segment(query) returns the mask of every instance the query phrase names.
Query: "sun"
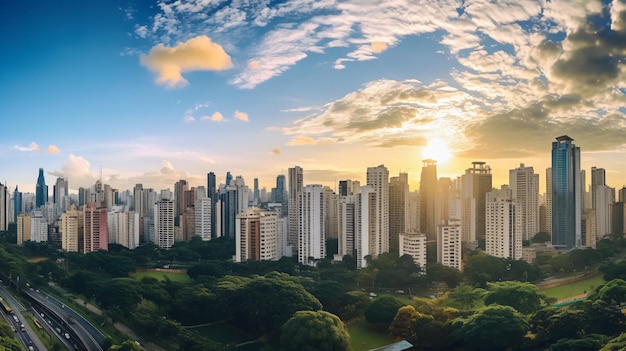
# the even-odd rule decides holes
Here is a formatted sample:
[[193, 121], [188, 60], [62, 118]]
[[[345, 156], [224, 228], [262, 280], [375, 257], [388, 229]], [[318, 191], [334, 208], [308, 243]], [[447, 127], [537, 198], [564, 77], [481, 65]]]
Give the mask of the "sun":
[[445, 162], [452, 158], [452, 154], [447, 145], [446, 142], [441, 139], [429, 139], [427, 144], [422, 150], [422, 155], [423, 159], [433, 159], [440, 163]]

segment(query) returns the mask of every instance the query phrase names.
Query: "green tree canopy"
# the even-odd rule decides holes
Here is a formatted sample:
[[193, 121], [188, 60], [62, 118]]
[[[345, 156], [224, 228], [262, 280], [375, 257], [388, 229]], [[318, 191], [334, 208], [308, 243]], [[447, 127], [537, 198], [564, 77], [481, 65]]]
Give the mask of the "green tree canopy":
[[342, 321], [336, 316], [330, 313], [323, 311], [298, 311], [286, 322], [282, 328], [281, 337], [281, 344], [285, 350], [304, 351], [348, 351], [350, 348], [350, 337]]
[[467, 310], [468, 308], [473, 307], [474, 303], [482, 299], [485, 294], [485, 290], [480, 288], [475, 288], [464, 284], [458, 286], [448, 294], [449, 298], [454, 299], [460, 305], [461, 309]]
[[399, 308], [397, 313], [389, 327], [390, 336], [396, 341], [405, 339], [409, 339], [413, 337], [415, 333], [414, 329], [416, 320], [420, 317], [420, 313], [416, 311], [414, 307], [409, 305]]
[[623, 332], [618, 336], [612, 339], [598, 351], [626, 351], [626, 332]]
[[373, 300], [366, 310], [365, 315], [366, 320], [370, 323], [377, 324], [383, 324], [388, 325], [394, 320], [399, 308], [405, 305], [401, 301], [396, 298], [392, 296], [382, 296]]
[[626, 300], [626, 281], [619, 279], [614, 279], [597, 288], [588, 297], [589, 300], [601, 300], [606, 302], [610, 304], [618, 305], [623, 304]]
[[463, 342], [466, 350], [505, 350], [515, 345], [519, 345], [523, 342], [528, 326], [523, 316], [517, 311], [510, 306], [492, 305], [479, 310], [474, 314], [466, 318], [458, 318], [452, 321], [451, 330], [451, 335], [453, 339]]
[[235, 292], [235, 304], [230, 306], [235, 308], [236, 321], [241, 325], [253, 330], [261, 330], [267, 333], [271, 333], [277, 330], [297, 311], [309, 310], [314, 311], [322, 309], [321, 303], [300, 284], [297, 279], [283, 273], [272, 272], [264, 276], [255, 277]]
[[134, 340], [127, 340], [122, 343], [118, 345], [113, 345], [107, 350], [112, 351], [141, 351], [141, 349]]
[[485, 305], [496, 304], [510, 306], [514, 308], [518, 311], [524, 314], [532, 313], [540, 308], [546, 303], [548, 297], [538, 289], [536, 285], [529, 283], [524, 283], [512, 281], [504, 281], [506, 282], [487, 283], [487, 293], [485, 299]]
[[483, 251], [481, 251], [467, 259], [464, 268], [464, 275], [477, 286], [485, 288], [488, 282], [497, 281], [508, 274], [506, 261], [504, 259], [489, 255]]

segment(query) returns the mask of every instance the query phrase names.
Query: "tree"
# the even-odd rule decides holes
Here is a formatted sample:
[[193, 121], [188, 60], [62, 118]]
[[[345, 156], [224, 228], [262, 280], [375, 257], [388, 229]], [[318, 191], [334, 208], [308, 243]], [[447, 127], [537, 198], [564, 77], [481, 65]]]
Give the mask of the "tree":
[[476, 254], [468, 258], [464, 267], [464, 275], [477, 286], [484, 288], [486, 287], [486, 283], [496, 281], [507, 275], [507, 265], [504, 259], [489, 255], [483, 251], [481, 251]]
[[604, 301], [610, 304], [616, 305], [620, 305], [626, 302], [626, 281], [619, 279], [614, 279], [597, 288], [588, 297], [588, 299], [593, 301], [600, 300]]
[[549, 233], [545, 232], [540, 232], [533, 236], [532, 241], [534, 243], [543, 243], [547, 242], [551, 240], [551, 237]]
[[272, 272], [264, 276], [256, 277], [235, 292], [236, 301], [234, 305], [236, 322], [243, 326], [253, 330], [260, 330], [267, 334], [278, 330], [296, 311], [308, 310], [315, 311], [322, 309], [321, 303], [300, 284], [298, 279], [283, 273]]
[[399, 308], [397, 313], [389, 327], [390, 336], [397, 341], [410, 338], [414, 336], [415, 332], [414, 328], [417, 318], [420, 317], [420, 313], [416, 311], [414, 307], [410, 305]]
[[450, 288], [454, 288], [460, 284], [463, 279], [463, 274], [457, 269], [445, 266], [437, 262], [427, 263], [427, 280], [433, 282], [441, 282], [445, 283]]
[[382, 296], [373, 300], [366, 310], [365, 315], [366, 320], [370, 323], [377, 324], [383, 324], [388, 325], [394, 320], [399, 308], [405, 305], [401, 301], [396, 298], [392, 296]]
[[608, 341], [608, 337], [604, 335], [592, 334], [579, 339], [561, 339], [556, 342], [549, 347], [546, 351], [596, 351], [600, 349]]
[[547, 302], [548, 297], [538, 289], [536, 285], [529, 283], [524, 283], [512, 281], [504, 281], [506, 282], [487, 283], [487, 293], [485, 299], [485, 305], [496, 304], [510, 306], [514, 308], [518, 311], [524, 314], [528, 314], [538, 310], [541, 306]]
[[116, 278], [111, 280], [102, 287], [102, 289], [98, 291], [96, 296], [97, 300], [103, 308], [115, 307], [128, 312], [132, 310], [136, 304], [141, 301], [141, 297], [140, 290], [141, 282], [138, 281], [132, 278]]
[[298, 311], [284, 324], [281, 334], [281, 344], [287, 350], [310, 351], [348, 351], [350, 348], [350, 337], [342, 321], [336, 316], [330, 313], [323, 311]]
[[510, 306], [491, 305], [484, 308], [478, 311], [474, 314], [466, 318], [458, 318], [454, 320], [451, 325], [451, 335], [453, 339], [463, 342], [466, 350], [503, 350], [515, 345], [519, 345], [523, 342], [528, 326], [523, 316]]
[[117, 345], [113, 345], [107, 350], [112, 351], [141, 351], [141, 349], [134, 340], [127, 340], [122, 343], [122, 344]]
[[462, 309], [466, 310], [469, 308], [473, 307], [474, 303], [482, 299], [485, 293], [485, 290], [480, 288], [474, 288], [468, 285], [462, 284], [454, 289], [448, 296], [452, 299], [456, 300], [460, 305]]
[[613, 339], [612, 339], [598, 351], [626, 351], [626, 332], [625, 332], [623, 333], [622, 333], [618, 336]]

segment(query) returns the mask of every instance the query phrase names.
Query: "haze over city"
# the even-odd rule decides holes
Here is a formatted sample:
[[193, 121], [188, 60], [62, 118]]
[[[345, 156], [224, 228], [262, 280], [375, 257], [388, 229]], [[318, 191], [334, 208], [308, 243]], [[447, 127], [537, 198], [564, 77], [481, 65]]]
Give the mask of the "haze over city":
[[485, 161], [492, 167], [494, 188], [508, 182], [508, 171], [523, 163], [536, 169], [545, 190], [545, 169], [550, 163], [550, 145], [558, 135], [569, 135], [581, 149], [582, 168], [605, 167], [608, 185], [619, 188], [626, 181], [626, 142], [624, 50], [626, 24], [620, 14], [626, 7], [621, 1], [511, 1], [507, 2], [321, 1], [296, 0], [275, 2], [199, 1], [153, 2], [98, 1], [94, 2], [21, 2], [0, 4], [0, 44], [5, 49], [0, 61], [0, 94], [2, 182], [33, 193], [39, 166], [44, 168], [49, 182], [60, 176], [67, 178], [72, 191], [93, 185], [102, 173], [103, 182], [120, 189], [131, 189], [137, 182], [158, 189], [170, 188], [181, 178], [193, 185], [205, 185], [207, 172], [214, 171], [222, 183], [227, 171], [244, 177], [249, 184], [255, 176], [269, 190], [277, 176], [296, 164], [304, 169], [306, 182], [335, 186], [340, 179], [364, 179], [366, 167], [385, 164], [391, 173], [408, 172], [412, 190], [417, 188], [422, 158], [437, 158], [439, 176], [458, 176], [475, 161]]

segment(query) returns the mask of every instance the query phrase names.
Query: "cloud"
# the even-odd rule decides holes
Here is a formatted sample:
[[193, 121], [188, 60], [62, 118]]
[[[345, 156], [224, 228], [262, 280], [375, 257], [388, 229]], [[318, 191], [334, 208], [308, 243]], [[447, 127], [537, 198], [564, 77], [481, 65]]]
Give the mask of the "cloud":
[[248, 114], [244, 112], [242, 112], [238, 110], [236, 110], [234, 114], [234, 117], [239, 120], [244, 122], [248, 122], [249, 121]]
[[370, 47], [372, 52], [376, 53], [380, 53], [386, 50], [388, 46], [387, 45], [385, 42], [373, 41]]
[[220, 122], [225, 121], [222, 114], [219, 112], [215, 112], [210, 116], [205, 116], [201, 117], [201, 120], [205, 121], [209, 121]]
[[301, 145], [313, 145], [317, 144], [317, 140], [311, 137], [307, 136], [299, 136], [292, 138], [288, 143], [288, 145], [296, 146]]
[[187, 123], [191, 123], [196, 121], [196, 119], [192, 116], [185, 116], [184, 118], [184, 122]]
[[141, 55], [140, 60], [141, 64], [157, 74], [157, 83], [173, 88], [186, 85], [187, 81], [183, 78], [182, 73], [192, 71], [206, 71], [208, 70], [219, 71], [228, 69], [233, 67], [230, 57], [220, 45], [215, 43], [206, 36], [198, 36], [181, 43], [173, 47], [167, 47], [162, 44], [159, 44], [151, 49], [148, 55]]
[[30, 152], [51, 153], [60, 153], [60, 149], [56, 146], [51, 144], [45, 149], [41, 149], [37, 143], [33, 142], [31, 142], [27, 147], [16, 145], [13, 147], [16, 149], [23, 152]]
[[65, 162], [60, 170], [55, 170], [48, 173], [57, 177], [63, 177], [67, 179], [71, 188], [76, 189], [80, 187], [89, 187], [93, 185], [99, 177], [99, 174], [90, 170], [90, 162], [85, 159], [84, 157], [73, 154], [69, 154], [66, 164]]
[[272, 154], [276, 155], [280, 155], [281, 153], [281, 149], [277, 147], [278, 148], [273, 148], [271, 151]]

